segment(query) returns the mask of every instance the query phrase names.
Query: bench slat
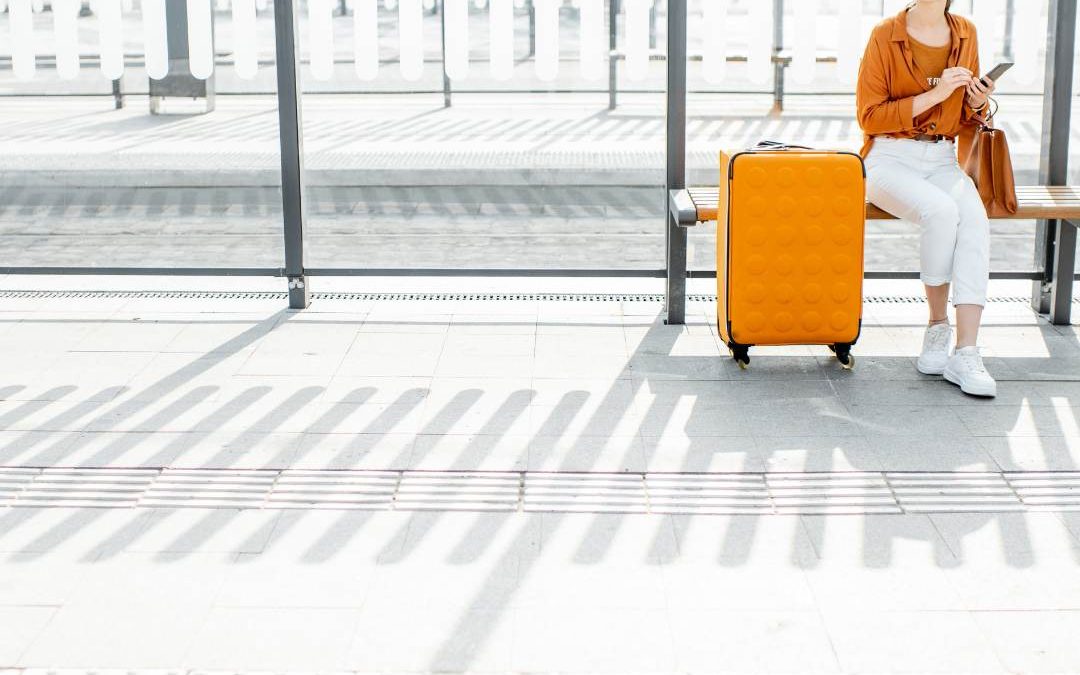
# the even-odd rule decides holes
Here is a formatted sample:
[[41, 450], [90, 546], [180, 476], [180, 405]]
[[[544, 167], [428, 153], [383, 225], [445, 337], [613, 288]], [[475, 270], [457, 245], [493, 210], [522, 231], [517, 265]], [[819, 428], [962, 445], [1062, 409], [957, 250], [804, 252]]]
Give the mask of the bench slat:
[[[1019, 205], [1018, 212], [1010, 218], [1016, 219], [1029, 219], [1042, 218], [1080, 220], [1080, 186], [1017, 186], [1016, 190]], [[696, 208], [698, 222], [716, 221], [719, 199], [718, 187], [692, 187], [687, 190]], [[895, 219], [891, 215], [867, 203], [867, 219]]]

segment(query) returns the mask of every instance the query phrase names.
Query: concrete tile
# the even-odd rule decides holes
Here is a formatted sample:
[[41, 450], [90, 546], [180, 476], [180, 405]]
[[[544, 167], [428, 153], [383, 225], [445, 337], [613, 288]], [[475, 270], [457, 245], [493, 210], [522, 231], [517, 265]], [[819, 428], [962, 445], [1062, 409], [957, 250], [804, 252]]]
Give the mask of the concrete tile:
[[796, 562], [778, 561], [768, 564], [758, 562], [749, 565], [733, 566], [718, 561], [706, 562], [678, 562], [661, 567], [668, 606], [676, 611], [691, 610], [718, 610], [733, 611], [752, 610], [807, 611], [815, 610], [816, 602], [801, 566]]
[[404, 607], [390, 613], [381, 608], [367, 608], [362, 611], [346, 661], [346, 667], [366, 672], [509, 672], [512, 668], [513, 635], [515, 631], [515, 612], [501, 611], [447, 609], [433, 606], [424, 608]]
[[815, 566], [822, 567], [829, 565], [886, 569], [907, 567], [918, 569], [956, 564], [956, 559], [928, 517], [923, 515], [803, 515], [801, 519], [819, 561]]
[[272, 329], [273, 322], [261, 321], [253, 318], [225, 316], [215, 316], [213, 320], [197, 319], [182, 325], [173, 338], [159, 351], [175, 353], [205, 354], [220, 352], [234, 353], [240, 351], [252, 351], [258, 343], [258, 339]]
[[0, 518], [0, 552], [11, 553], [13, 559], [20, 562], [28, 562], [47, 558], [74, 561], [93, 561], [99, 558], [119, 555], [135, 542], [151, 520], [151, 513], [142, 510], [118, 509], [39, 508], [25, 507], [6, 511]]
[[353, 469], [376, 470], [403, 470], [408, 468], [416, 438], [414, 433], [306, 433], [292, 461], [291, 468], [298, 469]]
[[69, 450], [80, 436], [79, 432], [69, 431], [28, 431], [0, 431], [0, 464], [13, 467], [22, 466], [49, 466], [66, 462]]
[[717, 564], [738, 569], [753, 569], [759, 566], [769, 569], [779, 566], [805, 567], [814, 564], [817, 560], [814, 548], [799, 516], [789, 515], [760, 516], [756, 515], [674, 515], [672, 521], [678, 545], [678, 561], [697, 564]]
[[556, 405], [534, 405], [530, 407], [530, 424], [529, 433], [537, 436], [559, 434], [570, 438], [589, 437], [629, 436], [639, 434], [645, 424], [643, 415], [628, 401], [621, 402], [605, 398], [588, 398], [571, 396]]
[[530, 432], [530, 405], [534, 395], [526, 382], [514, 385], [513, 389], [484, 389], [470, 388], [451, 391], [441, 389], [432, 393], [425, 404], [420, 430], [427, 434], [525, 435]]
[[20, 659], [20, 665], [27, 667], [61, 667], [92, 663], [98, 668], [175, 668], [177, 663], [183, 663], [188, 644], [205, 619], [208, 609], [189, 606], [152, 605], [134, 606], [105, 602], [101, 605], [65, 606], [59, 609], [45, 628]]
[[877, 436], [868, 433], [868, 445], [882, 471], [997, 471], [997, 465], [979, 444], [978, 440], [964, 435], [943, 435], [935, 438], [911, 436]]
[[374, 564], [383, 556], [400, 556], [408, 532], [411, 514], [403, 512], [383, 512], [340, 510], [290, 510], [282, 513], [265, 547], [265, 555], [312, 564], [335, 559], [340, 556], [360, 558]]
[[[949, 673], [972, 672], [987, 673], [1006, 672], [995, 655], [993, 647], [968, 612], [872, 612], [850, 611], [826, 615], [825, 622], [840, 665], [847, 672], [893, 672]], [[949, 636], [943, 641], [940, 636]]]
[[231, 553], [155, 552], [124, 552], [96, 562], [70, 596], [64, 608], [78, 608], [127, 607], [148, 609], [170, 607], [178, 611], [184, 609], [205, 609], [211, 607], [236, 556]]
[[1076, 574], [1080, 562], [1062, 557], [1047, 557], [1016, 561], [966, 559], [962, 565], [944, 570], [946, 575], [959, 596], [965, 608], [978, 611], [991, 610], [1007, 611], [1070, 610], [1080, 609], [1080, 575]]
[[1014, 407], [1002, 406], [971, 408], [963, 408], [958, 410], [961, 419], [971, 434], [975, 436], [1038, 437], [1059, 437], [1080, 435], [1080, 407], [1074, 407], [1063, 403], [1050, 406], [1032, 406], [1026, 402]]
[[850, 419], [859, 426], [863, 433], [872, 438], [880, 436], [929, 436], [933, 437], [969, 435], [970, 431], [961, 421], [961, 411], [953, 408], [929, 405], [860, 405], [848, 407]]
[[1080, 436], [1056, 437], [1033, 437], [1012, 436], [1008, 437], [981, 437], [977, 439], [980, 445], [993, 459], [1002, 471], [1069, 471], [1080, 470]]
[[359, 611], [346, 609], [278, 608], [273, 609], [217, 607], [210, 611], [201, 629], [191, 640], [183, 660], [195, 668], [253, 670], [331, 670], [343, 668], [351, 640], [359, 619]]
[[31, 606], [62, 606], [73, 590], [82, 580], [93, 565], [93, 561], [84, 561], [57, 559], [21, 560], [16, 556], [9, 554], [0, 554], [0, 607]]
[[344, 433], [359, 434], [418, 433], [423, 426], [423, 404], [415, 401], [405, 400], [388, 403], [350, 403], [316, 404], [311, 406], [309, 421], [301, 430], [305, 432], [319, 434], [340, 434]]
[[326, 352], [293, 352], [285, 353], [274, 351], [263, 351], [260, 347], [248, 358], [238, 372], [242, 375], [253, 376], [290, 376], [315, 375], [334, 376], [342, 364], [344, 353]]
[[22, 663], [20, 656], [26, 652], [55, 614], [57, 608], [41, 606], [37, 607], [0, 607], [0, 634], [4, 634], [4, 640], [0, 642], [0, 662], [10, 666], [15, 666]]
[[942, 570], [935, 565], [929, 564], [903, 566], [899, 565], [873, 567], [868, 565], [827, 561], [806, 572], [806, 579], [823, 614], [827, 617], [859, 611], [892, 611], [961, 610], [965, 607]]
[[1080, 652], [1074, 638], [1080, 628], [1080, 611], [1029, 611], [1025, 612], [975, 612], [971, 615], [994, 649], [996, 656], [1008, 672], [1039, 673], [1054, 673], [1075, 672], [1080, 670]]
[[956, 557], [961, 560], [995, 561], [1021, 567], [1047, 559], [1060, 559], [1080, 563], [1080, 543], [1073, 536], [1060, 514], [1044, 512], [1021, 512], [1017, 513], [985, 513], [930, 514], [930, 519]]
[[763, 435], [754, 438], [756, 450], [761, 459], [765, 471], [772, 472], [878, 471], [884, 469], [880, 454], [872, 449], [870, 440], [857, 436], [825, 437], [778, 437]]
[[744, 437], [687, 437], [679, 435], [657, 437], [647, 436], [642, 437], [646, 469], [651, 472], [760, 472], [766, 469], [765, 455], [759, 451], [756, 439]]
[[417, 435], [408, 465], [410, 469], [428, 471], [523, 471], [528, 463], [531, 438], [525, 435], [430, 435]]
[[621, 609], [630, 610], [662, 610], [667, 604], [668, 589], [665, 584], [664, 566], [645, 562], [626, 562], [618, 560], [604, 560], [589, 564], [569, 563], [545, 558], [522, 566], [519, 592], [515, 595], [514, 606], [532, 609], [544, 609], [569, 615], [584, 611]]
[[321, 400], [328, 403], [344, 402], [351, 403], [376, 403], [409, 402], [423, 400], [429, 392], [432, 380], [430, 377], [371, 377], [338, 375], [331, 379]]
[[669, 672], [675, 670], [676, 664], [668, 618], [664, 612], [656, 610], [588, 610], [570, 613], [543, 610], [519, 610], [514, 620], [513, 671], [560, 671], [579, 670], [592, 673]]
[[375, 565], [363, 559], [345, 555], [315, 564], [309, 564], [276, 556], [242, 553], [237, 558], [228, 575], [215, 604], [219, 607], [246, 608], [360, 608], [364, 603], [376, 571]]
[[139, 320], [119, 321], [115, 320], [107, 323], [103, 322], [93, 326], [72, 348], [77, 351], [104, 352], [160, 352], [174, 340], [183, 328], [183, 324], [150, 320], [143, 321]]
[[542, 528], [542, 550], [545, 560], [582, 564], [594, 563], [606, 560], [617, 560], [633, 563], [646, 562], [661, 563], [677, 559], [678, 549], [671, 517], [658, 515], [586, 514], [545, 513], [541, 515]]
[[824, 626], [815, 611], [774, 611], [677, 610], [671, 612], [670, 624], [676, 652], [676, 670], [680, 672], [739, 672], [772, 673], [795, 672], [806, 673], [817, 672], [830, 673], [841, 672]]
[[151, 518], [139, 537], [127, 549], [131, 551], [166, 554], [159, 559], [170, 559], [172, 554], [203, 553], [258, 553], [264, 550], [281, 514], [277, 510], [189, 508], [179, 509], [150, 509]]
[[631, 373], [630, 363], [626, 357], [618, 354], [613, 355], [587, 354], [570, 351], [568, 352], [538, 352], [533, 359], [531, 376], [536, 379], [572, 379], [576, 378], [593, 379], [630, 379]]
[[506, 355], [464, 354], [443, 351], [433, 373], [437, 377], [482, 377], [499, 378], [504, 377], [517, 378], [528, 377], [533, 373], [533, 354], [521, 355]]
[[365, 602], [365, 608], [372, 609], [380, 608], [385, 613], [391, 613], [401, 608], [419, 609], [437, 607], [444, 609], [471, 610], [492, 610], [512, 606], [519, 584], [519, 563], [516, 556], [510, 556], [505, 559], [476, 561], [466, 565], [450, 565], [434, 563], [419, 556], [411, 556], [407, 561], [379, 564]]
[[292, 465], [304, 437], [302, 433], [242, 432], [215, 432], [191, 434], [188, 443], [167, 464], [173, 468], [287, 469]]

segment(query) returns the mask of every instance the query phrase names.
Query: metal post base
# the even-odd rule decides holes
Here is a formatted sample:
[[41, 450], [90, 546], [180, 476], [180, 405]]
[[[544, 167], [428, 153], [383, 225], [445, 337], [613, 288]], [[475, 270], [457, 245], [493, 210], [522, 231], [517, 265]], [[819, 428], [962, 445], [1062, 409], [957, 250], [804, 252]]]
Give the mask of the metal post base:
[[309, 307], [310, 303], [310, 294], [308, 280], [306, 276], [300, 276], [298, 277], [288, 277], [288, 282], [289, 304], [290, 309], [305, 309]]

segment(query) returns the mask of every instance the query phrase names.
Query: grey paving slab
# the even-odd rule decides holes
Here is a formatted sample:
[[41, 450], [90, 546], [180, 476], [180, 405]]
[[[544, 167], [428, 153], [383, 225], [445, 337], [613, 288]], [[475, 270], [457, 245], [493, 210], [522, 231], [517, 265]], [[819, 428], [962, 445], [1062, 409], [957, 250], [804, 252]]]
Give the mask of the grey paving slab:
[[996, 656], [1002, 665], [1011, 672], [1047, 673], [1068, 671], [1077, 669], [1077, 655], [1074, 650], [1060, 647], [1062, 639], [1075, 629], [1077, 617], [1075, 612], [1032, 612], [972, 612], [974, 620], [993, 645]]
[[266, 668], [335, 670], [343, 667], [359, 616], [356, 610], [318, 608], [252, 608], [216, 607], [208, 613], [200, 631], [191, 639], [183, 660], [196, 668], [258, 670]]
[[699, 610], [672, 613], [671, 626], [678, 670], [694, 672], [791, 672], [835, 673], [842, 671], [819, 613], [811, 611], [747, 611]]
[[[995, 656], [989, 639], [979, 628], [971, 614], [964, 612], [891, 612], [869, 613], [861, 610], [824, 616], [830, 639], [841, 667], [848, 672], [938, 672], [945, 673], [968, 672], [990, 673], [1007, 671]], [[939, 639], [941, 635], [949, 635], [948, 641]]]
[[96, 663], [105, 668], [170, 668], [183, 661], [187, 646], [205, 619], [209, 609], [155, 605], [143, 606], [121, 605], [99, 606], [66, 606], [59, 609], [33, 642], [23, 652], [15, 663], [23, 667], [54, 668], [66, 665]]
[[39, 606], [37, 607], [0, 607], [0, 625], [6, 638], [0, 648], [0, 658], [4, 664], [18, 664], [21, 655], [26, 651], [48, 623], [56, 612], [56, 607]]

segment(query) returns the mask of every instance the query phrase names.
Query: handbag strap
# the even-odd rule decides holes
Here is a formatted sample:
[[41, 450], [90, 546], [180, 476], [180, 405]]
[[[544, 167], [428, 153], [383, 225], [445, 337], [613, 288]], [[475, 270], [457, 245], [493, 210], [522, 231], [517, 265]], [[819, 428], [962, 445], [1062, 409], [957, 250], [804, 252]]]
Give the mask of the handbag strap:
[[977, 121], [984, 127], [993, 127], [993, 121], [999, 109], [999, 103], [992, 97], [988, 97], [987, 102], [987, 108], [989, 112], [986, 114], [978, 114], [973, 118]]

